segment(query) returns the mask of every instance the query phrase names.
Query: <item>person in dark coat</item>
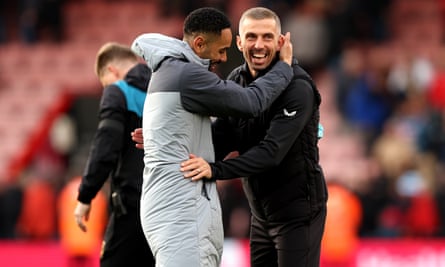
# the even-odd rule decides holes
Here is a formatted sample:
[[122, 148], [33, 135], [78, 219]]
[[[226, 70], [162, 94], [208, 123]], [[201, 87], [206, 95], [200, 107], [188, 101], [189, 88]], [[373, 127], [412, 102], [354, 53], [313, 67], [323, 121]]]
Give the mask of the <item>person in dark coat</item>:
[[140, 207], [139, 203], [142, 186], [142, 174], [144, 166], [143, 157], [143, 152], [135, 147], [131, 138], [131, 132], [135, 129], [142, 126], [142, 112], [148, 85], [151, 77], [151, 71], [146, 64], [140, 63], [139, 58], [129, 47], [116, 43], [107, 43], [101, 47], [97, 54], [95, 66], [96, 74], [104, 88], [100, 103], [98, 127], [92, 143], [91, 148], [79, 189], [77, 200], [78, 200], [74, 213], [77, 224], [83, 231], [87, 231], [86, 223], [90, 213], [92, 200], [102, 188], [108, 177], [111, 177], [111, 186], [110, 199], [111, 211], [102, 246], [100, 261], [100, 267], [137, 266], [154, 266], [154, 258], [143, 233], [140, 218]]

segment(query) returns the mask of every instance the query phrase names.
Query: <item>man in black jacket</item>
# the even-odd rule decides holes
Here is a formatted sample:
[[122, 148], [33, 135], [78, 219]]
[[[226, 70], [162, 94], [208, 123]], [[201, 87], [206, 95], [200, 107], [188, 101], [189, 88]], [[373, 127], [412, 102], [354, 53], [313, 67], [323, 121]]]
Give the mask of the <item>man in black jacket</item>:
[[99, 117], [99, 124], [95, 135], [79, 189], [78, 200], [74, 213], [77, 224], [83, 231], [87, 230], [85, 223], [88, 219], [91, 207], [91, 201], [102, 187], [109, 176], [111, 176], [111, 190], [110, 199], [111, 211], [101, 251], [100, 267], [119, 266], [155, 266], [153, 256], [143, 233], [140, 220], [139, 201], [142, 187], [143, 157], [143, 151], [135, 148], [130, 134], [133, 130], [142, 126], [142, 112], [151, 72], [146, 64], [139, 63], [139, 58], [129, 47], [115, 43], [107, 43], [100, 48], [96, 58], [95, 71], [104, 89], [100, 104]]
[[[208, 164], [201, 158], [191, 154], [191, 159], [183, 163], [181, 170], [185, 172], [185, 177], [197, 180], [202, 178], [225, 179], [243, 177], [243, 185], [252, 213], [250, 242], [251, 254], [251, 266], [283, 267], [298, 266], [311, 267], [319, 266], [320, 250], [326, 215], [327, 191], [323, 172], [319, 164], [318, 144], [319, 132], [319, 108], [321, 97], [310, 76], [294, 61], [292, 65], [294, 72], [294, 78], [287, 88], [274, 102], [270, 108], [254, 119], [226, 118], [219, 118], [213, 123], [216, 159], [223, 159], [230, 151], [238, 151], [241, 156], [223, 161]], [[266, 73], [275, 64], [277, 51], [282, 42], [280, 20], [273, 11], [263, 8], [253, 8], [245, 11], [240, 20], [237, 44], [247, 63], [232, 71], [229, 78], [244, 86]]]

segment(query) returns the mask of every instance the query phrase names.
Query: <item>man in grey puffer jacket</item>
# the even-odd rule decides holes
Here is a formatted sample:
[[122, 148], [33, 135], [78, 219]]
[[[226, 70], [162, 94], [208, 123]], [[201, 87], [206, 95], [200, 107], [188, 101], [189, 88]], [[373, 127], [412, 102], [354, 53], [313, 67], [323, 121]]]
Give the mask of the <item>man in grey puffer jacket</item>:
[[[141, 202], [141, 219], [145, 235], [156, 259], [156, 265], [177, 267], [220, 266], [224, 238], [220, 205], [215, 181], [193, 182], [184, 178], [184, 174], [180, 172], [180, 163], [188, 158], [190, 153], [198, 154], [209, 161], [214, 161], [210, 116], [226, 116], [253, 117], [266, 109], [290, 83], [293, 73], [291, 68], [292, 52], [289, 33], [282, 48], [280, 61], [265, 75], [248, 86], [247, 90], [232, 81], [221, 80], [216, 74], [209, 71], [214, 69], [215, 64], [227, 61], [226, 52], [232, 42], [232, 34], [229, 21], [223, 13], [213, 8], [202, 8], [191, 12], [184, 22], [184, 41], [158, 34], [142, 34], [133, 42], [132, 49], [147, 61], [148, 65], [153, 71], [143, 112], [144, 160], [145, 164]], [[196, 170], [204, 172], [209, 170]]]

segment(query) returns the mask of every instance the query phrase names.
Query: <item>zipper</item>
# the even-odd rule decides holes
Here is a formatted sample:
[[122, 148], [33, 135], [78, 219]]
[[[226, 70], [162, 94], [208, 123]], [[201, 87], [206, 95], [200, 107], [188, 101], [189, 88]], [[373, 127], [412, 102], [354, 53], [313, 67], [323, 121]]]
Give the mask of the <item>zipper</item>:
[[203, 181], [202, 188], [202, 194], [206, 199], [210, 201], [210, 198], [207, 190], [206, 183], [207, 182]]

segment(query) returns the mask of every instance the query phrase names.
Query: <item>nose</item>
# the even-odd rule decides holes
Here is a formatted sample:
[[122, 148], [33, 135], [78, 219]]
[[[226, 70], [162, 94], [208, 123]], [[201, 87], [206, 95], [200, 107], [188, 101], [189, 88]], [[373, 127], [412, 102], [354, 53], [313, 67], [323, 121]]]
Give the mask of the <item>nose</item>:
[[255, 43], [255, 48], [262, 48], [264, 47], [264, 43], [262, 39], [263, 38], [258, 38]]

